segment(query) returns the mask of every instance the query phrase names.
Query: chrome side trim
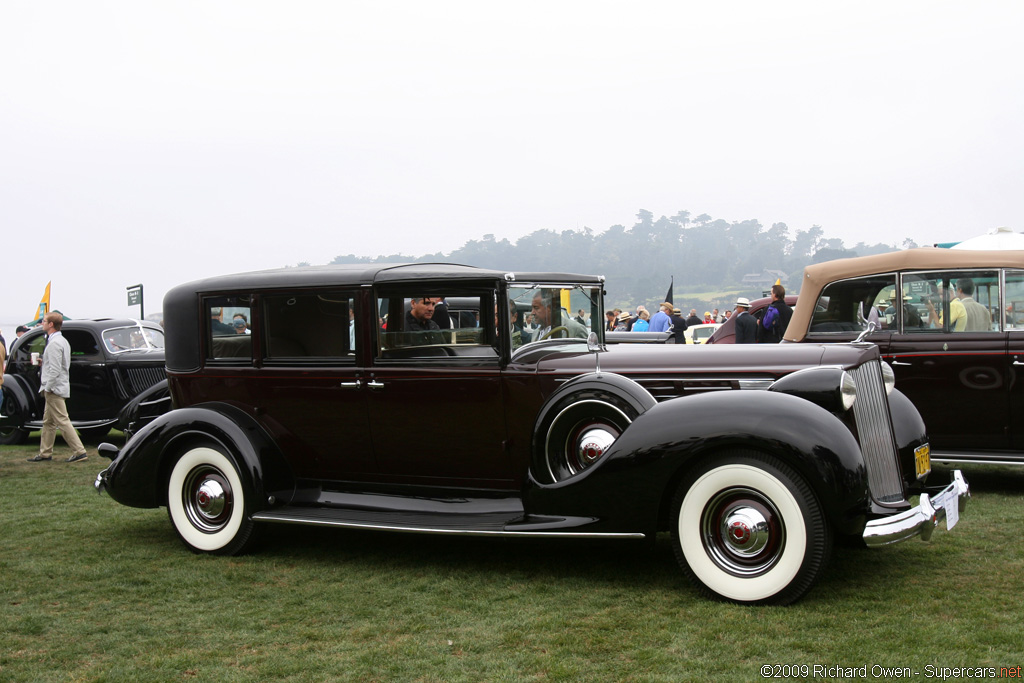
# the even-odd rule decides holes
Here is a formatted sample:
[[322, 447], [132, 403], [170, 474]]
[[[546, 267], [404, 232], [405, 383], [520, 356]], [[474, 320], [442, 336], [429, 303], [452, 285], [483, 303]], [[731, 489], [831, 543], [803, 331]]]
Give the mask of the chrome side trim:
[[970, 496], [969, 487], [960, 470], [954, 470], [951, 475], [952, 481], [945, 489], [933, 497], [922, 493], [918, 506], [899, 514], [874, 520], [868, 522], [863, 533], [863, 539], [868, 547], [878, 547], [903, 541], [918, 536], [927, 542], [940, 521], [947, 519], [947, 510], [943, 508], [941, 502], [949, 495], [955, 494], [957, 498], [957, 508], [958, 514], [964, 511]]
[[439, 528], [423, 527], [411, 527], [370, 523], [297, 517], [293, 515], [280, 516], [271, 511], [256, 512], [251, 518], [254, 521], [276, 522], [293, 524], [404, 532], [455, 535], [570, 538], [628, 538], [641, 539], [647, 536], [642, 533], [582, 532], [554, 531], [510, 531]]
[[1001, 452], [992, 454], [967, 451], [940, 451], [932, 450], [930, 456], [933, 463], [945, 463], [991, 465], [1002, 465], [1019, 466], [1024, 465], [1024, 452], [1017, 451], [1013, 452]]

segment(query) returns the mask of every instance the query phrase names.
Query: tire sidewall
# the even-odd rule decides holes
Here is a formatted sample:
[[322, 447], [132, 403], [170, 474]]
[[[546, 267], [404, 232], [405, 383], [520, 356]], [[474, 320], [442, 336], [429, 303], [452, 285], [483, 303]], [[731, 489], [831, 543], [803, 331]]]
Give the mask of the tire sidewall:
[[[676, 498], [674, 525], [677, 557], [690, 576], [712, 594], [734, 602], [785, 604], [803, 595], [817, 577], [829, 547], [828, 533], [818, 505], [809, 490], [801, 491], [794, 482], [795, 475], [760, 459], [745, 457], [709, 464], [682, 486]], [[711, 558], [705, 547], [701, 531], [704, 509], [720, 490], [744, 486], [758, 492], [771, 501], [781, 518], [785, 531], [783, 547], [773, 566], [757, 576], [744, 577], [730, 573]]]
[[[208, 446], [199, 446], [186, 451], [177, 461], [171, 471], [167, 485], [169, 515], [177, 533], [186, 544], [195, 551], [224, 554], [233, 552], [245, 542], [251, 523], [248, 519], [248, 496], [235, 465], [226, 455]], [[213, 467], [219, 471], [230, 484], [232, 491], [232, 511], [226, 524], [215, 533], [204, 532], [193, 525], [185, 511], [182, 499], [183, 486], [190, 472], [201, 466]]]

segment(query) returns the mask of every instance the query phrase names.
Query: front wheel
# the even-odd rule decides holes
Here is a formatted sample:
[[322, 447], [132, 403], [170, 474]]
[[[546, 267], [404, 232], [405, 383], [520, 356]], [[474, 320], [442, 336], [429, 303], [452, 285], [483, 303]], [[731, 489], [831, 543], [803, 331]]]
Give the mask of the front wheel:
[[251, 520], [251, 497], [243, 486], [238, 469], [228, 457], [214, 448], [203, 446], [187, 450], [174, 465], [168, 481], [167, 495], [169, 516], [181, 540], [194, 551], [223, 555], [243, 553], [255, 539], [255, 525]]
[[9, 397], [7, 393], [0, 390], [0, 424], [0, 445], [18, 445], [24, 443], [30, 434], [29, 430], [20, 427], [20, 418], [15, 417], [17, 407], [13, 398]]
[[756, 453], [734, 453], [704, 464], [682, 482], [674, 500], [674, 550], [680, 565], [699, 589], [707, 595], [740, 603], [786, 605], [802, 597], [818, 579], [831, 553], [831, 533], [817, 498], [803, 479], [790, 467], [773, 457]]

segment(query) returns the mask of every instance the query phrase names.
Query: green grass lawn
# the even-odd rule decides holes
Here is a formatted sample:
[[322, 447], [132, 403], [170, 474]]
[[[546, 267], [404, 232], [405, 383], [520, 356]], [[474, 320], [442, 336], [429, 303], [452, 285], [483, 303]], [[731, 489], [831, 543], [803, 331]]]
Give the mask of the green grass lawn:
[[0, 565], [3, 607], [0, 619], [0, 681], [666, 681], [761, 680], [762, 665], [912, 667], [925, 680], [926, 667], [1023, 665], [1024, 546], [1017, 534], [1024, 511], [1024, 468], [966, 469], [975, 497], [954, 532], [937, 531], [930, 544], [916, 541], [877, 550], [838, 547], [824, 579], [801, 602], [789, 607], [743, 607], [704, 600], [686, 582], [675, 564], [667, 536], [656, 543], [477, 539], [273, 526], [259, 552], [241, 557], [193, 556], [177, 539], [163, 510], [128, 509], [93, 491], [92, 480], [107, 461], [93, 454], [85, 463], [25, 463], [39, 446], [35, 435], [25, 447], [0, 447]]

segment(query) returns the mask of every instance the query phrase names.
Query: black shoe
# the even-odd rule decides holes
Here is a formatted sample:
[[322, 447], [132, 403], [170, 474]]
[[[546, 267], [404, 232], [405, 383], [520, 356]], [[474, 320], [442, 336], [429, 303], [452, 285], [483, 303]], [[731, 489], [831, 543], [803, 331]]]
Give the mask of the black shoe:
[[69, 457], [66, 462], [78, 462], [86, 460], [88, 457], [86, 452], [82, 452], [82, 453]]
[[29, 462], [34, 462], [49, 461], [53, 458], [49, 456], [43, 456], [38, 454], [34, 456], [26, 459]]

